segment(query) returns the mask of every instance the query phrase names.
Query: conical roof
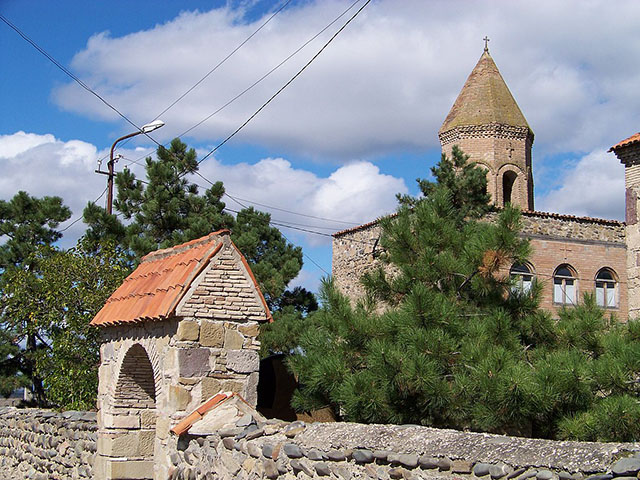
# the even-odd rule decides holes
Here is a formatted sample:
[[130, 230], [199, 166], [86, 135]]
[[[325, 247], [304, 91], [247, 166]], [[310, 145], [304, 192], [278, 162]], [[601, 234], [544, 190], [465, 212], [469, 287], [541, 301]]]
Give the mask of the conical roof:
[[443, 124], [440, 130], [441, 133], [460, 126], [474, 125], [499, 124], [530, 128], [525, 118], [508, 88], [495, 63], [487, 50], [485, 50], [467, 80]]

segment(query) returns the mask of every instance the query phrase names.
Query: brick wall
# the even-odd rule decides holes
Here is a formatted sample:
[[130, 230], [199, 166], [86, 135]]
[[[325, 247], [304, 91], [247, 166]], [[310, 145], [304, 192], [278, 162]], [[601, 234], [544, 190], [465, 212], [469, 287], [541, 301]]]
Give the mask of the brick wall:
[[[553, 302], [553, 287], [552, 276], [557, 266], [567, 263], [577, 271], [579, 297], [584, 292], [595, 292], [595, 275], [600, 268], [608, 267], [614, 271], [618, 280], [618, 307], [610, 310], [621, 318], [626, 319], [628, 310], [626, 263], [625, 226], [618, 221], [606, 221], [532, 212], [523, 212], [522, 219], [524, 236], [532, 240], [533, 254], [530, 260], [538, 279], [543, 282], [542, 307], [555, 312], [558, 307]], [[353, 229], [335, 235], [333, 241], [333, 276], [339, 289], [352, 299], [359, 298], [365, 293], [359, 281], [363, 274], [380, 263], [376, 258], [381, 249], [377, 244], [380, 234], [380, 229], [376, 222], [366, 226]], [[489, 215], [490, 220], [495, 216]]]
[[533, 182], [531, 168], [531, 151], [533, 137], [527, 127], [517, 127], [495, 124], [484, 125], [457, 127], [449, 131], [440, 133], [439, 137], [442, 145], [442, 151], [450, 157], [453, 145], [458, 145], [465, 154], [469, 155], [471, 161], [478, 163], [487, 169], [487, 190], [491, 197], [494, 204], [500, 206], [504, 205], [503, 190], [503, 177], [508, 170], [517, 175], [512, 191], [511, 203], [518, 206], [524, 210], [533, 210]]

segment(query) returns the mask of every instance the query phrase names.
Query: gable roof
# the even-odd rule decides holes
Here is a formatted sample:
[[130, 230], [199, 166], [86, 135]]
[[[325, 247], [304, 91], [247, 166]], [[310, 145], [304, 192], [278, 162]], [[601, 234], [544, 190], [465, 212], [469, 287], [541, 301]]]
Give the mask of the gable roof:
[[507, 86], [495, 63], [486, 49], [468, 78], [439, 131], [441, 133], [462, 126], [496, 124], [525, 127], [531, 130], [525, 118]]
[[110, 297], [91, 322], [95, 326], [117, 325], [117, 324], [165, 319], [174, 315], [178, 305], [196, 278], [223, 247], [229, 247], [236, 250], [263, 304], [268, 319], [270, 319], [270, 313], [259, 287], [244, 257], [230, 239], [228, 230], [221, 230], [202, 237], [173, 247], [152, 252], [143, 257], [138, 267], [126, 278], [122, 284]]
[[621, 141], [609, 149], [608, 152], [612, 152], [620, 148], [628, 146], [636, 143], [640, 143], [640, 132], [639, 132], [626, 139]]

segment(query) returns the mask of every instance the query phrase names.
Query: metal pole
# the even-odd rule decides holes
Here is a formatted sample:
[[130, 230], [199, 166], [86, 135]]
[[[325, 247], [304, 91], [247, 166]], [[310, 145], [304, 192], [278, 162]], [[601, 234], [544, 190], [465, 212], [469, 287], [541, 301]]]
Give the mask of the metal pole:
[[114, 149], [117, 143], [125, 139], [144, 133], [143, 131], [138, 131], [121, 137], [116, 140], [111, 147], [110, 154], [110, 159], [108, 163], [108, 169], [107, 202], [107, 210], [108, 214], [112, 215], [113, 196], [114, 172]]

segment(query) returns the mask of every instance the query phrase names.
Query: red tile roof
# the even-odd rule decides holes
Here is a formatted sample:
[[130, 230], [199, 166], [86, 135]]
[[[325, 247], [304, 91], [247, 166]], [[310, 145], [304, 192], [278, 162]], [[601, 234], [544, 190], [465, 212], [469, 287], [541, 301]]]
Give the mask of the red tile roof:
[[628, 146], [635, 143], [640, 143], [640, 132], [639, 132], [626, 139], [621, 141], [617, 144], [611, 147], [611, 148], [607, 151], [612, 152], [619, 148], [623, 147]]
[[[99, 326], [151, 320], [160, 320], [173, 316], [178, 304], [188, 290], [191, 284], [223, 246], [225, 237], [229, 235], [229, 230], [221, 230], [201, 238], [170, 248], [152, 252], [145, 256], [136, 270], [127, 277], [119, 288], [114, 292], [90, 324]], [[268, 317], [270, 320], [270, 313], [263, 296], [244, 257], [239, 254], [259, 294]], [[233, 243], [228, 241], [231, 246], [237, 249]]]

